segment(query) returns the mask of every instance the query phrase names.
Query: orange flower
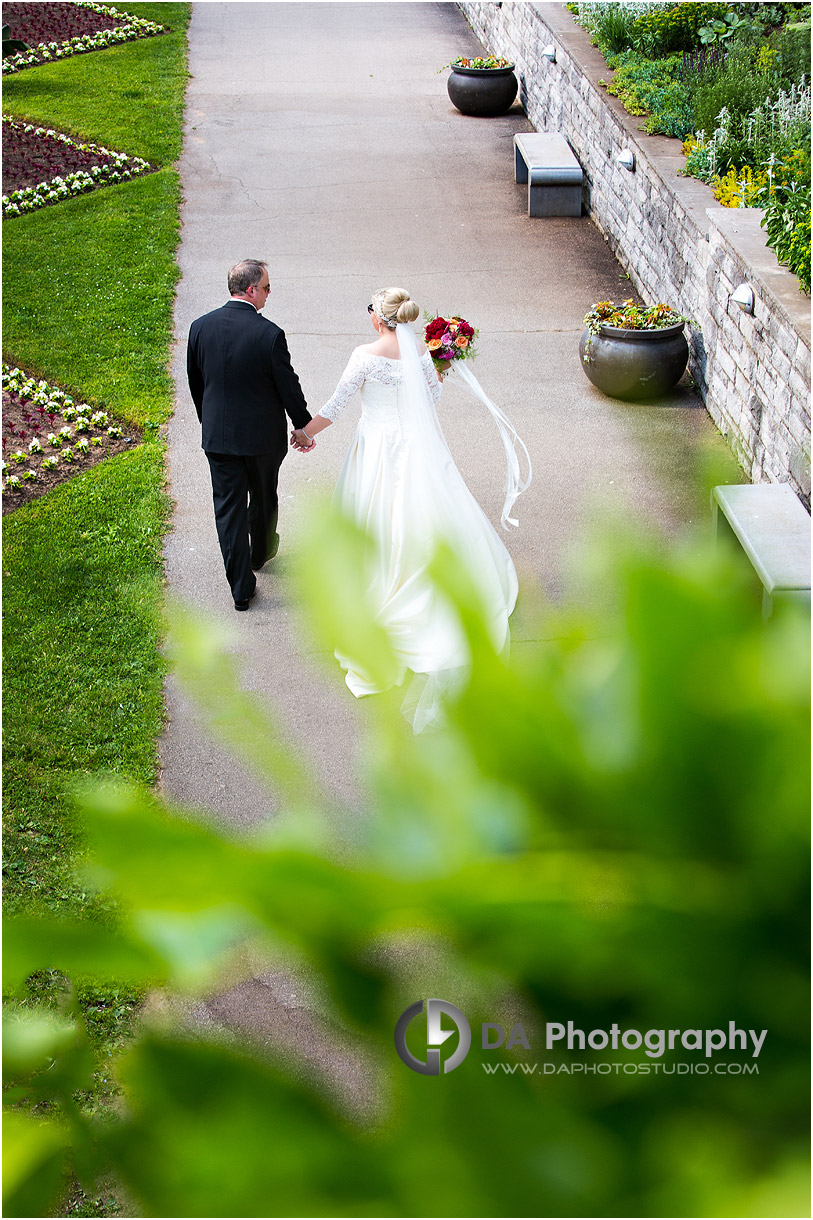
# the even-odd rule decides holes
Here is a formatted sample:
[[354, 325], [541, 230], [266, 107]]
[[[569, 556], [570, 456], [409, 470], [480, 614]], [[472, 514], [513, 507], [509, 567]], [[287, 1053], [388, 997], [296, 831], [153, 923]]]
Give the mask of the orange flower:
[[427, 343], [428, 350], [433, 351], [439, 349], [442, 345], [440, 339], [432, 339]]
[[455, 346], [461, 349], [465, 349], [469, 343], [469, 339], [464, 336], [459, 336], [455, 341]]

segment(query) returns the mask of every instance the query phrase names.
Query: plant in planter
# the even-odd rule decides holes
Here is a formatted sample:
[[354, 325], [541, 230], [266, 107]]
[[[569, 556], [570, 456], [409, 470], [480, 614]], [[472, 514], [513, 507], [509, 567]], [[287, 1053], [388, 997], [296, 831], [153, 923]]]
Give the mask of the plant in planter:
[[514, 72], [514, 64], [506, 59], [491, 57], [459, 58], [444, 66], [451, 69], [447, 87], [450, 99], [461, 113], [477, 117], [493, 117], [504, 114], [509, 110], [517, 95], [518, 85]]
[[672, 389], [684, 372], [688, 361], [688, 345], [684, 332], [685, 324], [697, 326], [696, 322], [680, 314], [669, 305], [638, 306], [630, 299], [618, 305], [610, 301], [595, 303], [585, 317], [585, 328], [579, 344], [582, 367], [589, 380], [607, 396], [627, 400], [637, 400], [657, 398]]

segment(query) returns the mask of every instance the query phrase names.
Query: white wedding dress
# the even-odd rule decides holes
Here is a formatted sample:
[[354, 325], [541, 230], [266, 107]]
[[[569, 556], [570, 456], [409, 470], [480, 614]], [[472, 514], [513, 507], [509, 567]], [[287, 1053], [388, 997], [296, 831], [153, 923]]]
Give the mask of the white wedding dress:
[[[496, 651], [508, 649], [509, 619], [517, 598], [517, 575], [508, 551], [464, 482], [445, 443], [433, 406], [442, 392], [428, 351], [418, 362], [416, 345], [411, 351], [413, 377], [420, 376], [420, 395], [409, 381], [404, 361], [373, 355], [362, 347], [355, 348], [333, 396], [318, 413], [334, 422], [358, 390], [361, 394], [362, 414], [335, 489], [333, 504], [356, 521], [377, 543], [377, 559], [369, 590], [380, 624], [386, 629], [401, 667], [398, 685], [410, 670], [415, 675], [403, 708], [416, 733], [442, 722], [442, 695], [457, 688], [470, 667], [469, 648], [456, 616], [428, 578], [427, 569], [439, 541], [447, 542], [468, 568], [486, 610], [488, 634]], [[350, 690], [357, 697], [380, 692], [352, 659], [336, 652]], [[399, 324], [398, 333], [400, 355], [415, 336]]]

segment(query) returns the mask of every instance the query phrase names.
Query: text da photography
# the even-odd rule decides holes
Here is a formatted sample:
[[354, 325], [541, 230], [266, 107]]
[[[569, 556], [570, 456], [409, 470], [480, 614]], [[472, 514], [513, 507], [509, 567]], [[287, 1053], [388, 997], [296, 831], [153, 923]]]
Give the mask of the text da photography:
[[[744, 1053], [754, 1059], [759, 1057], [769, 1031], [740, 1028], [734, 1020], [728, 1020], [726, 1028], [651, 1028], [644, 1031], [623, 1027], [615, 1022], [608, 1028], [584, 1029], [568, 1021], [544, 1023], [540, 1036], [529, 1037], [521, 1023], [486, 1021], [480, 1023], [480, 1050], [489, 1052], [521, 1049], [576, 1053], [591, 1051], [641, 1051], [651, 1059], [659, 1059], [668, 1052], [689, 1051], [711, 1060], [718, 1052]], [[395, 1029], [395, 1044], [398, 1055], [410, 1069], [424, 1075], [444, 1075], [462, 1064], [468, 1055], [473, 1042], [471, 1025], [461, 1009], [445, 1000], [432, 998], [411, 1004], [399, 1017]], [[441, 1049], [445, 1043], [449, 1051], [445, 1058]], [[425, 1011], [425, 1024], [419, 1019]]]

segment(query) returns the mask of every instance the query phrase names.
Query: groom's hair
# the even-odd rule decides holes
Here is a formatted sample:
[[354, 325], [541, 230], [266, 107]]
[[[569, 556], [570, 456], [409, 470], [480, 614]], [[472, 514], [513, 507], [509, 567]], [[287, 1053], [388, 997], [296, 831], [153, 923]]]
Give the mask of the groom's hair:
[[267, 268], [267, 263], [253, 259], [244, 259], [230, 269], [228, 273], [228, 289], [231, 296], [239, 293], [245, 293], [249, 287], [259, 283], [263, 273]]

